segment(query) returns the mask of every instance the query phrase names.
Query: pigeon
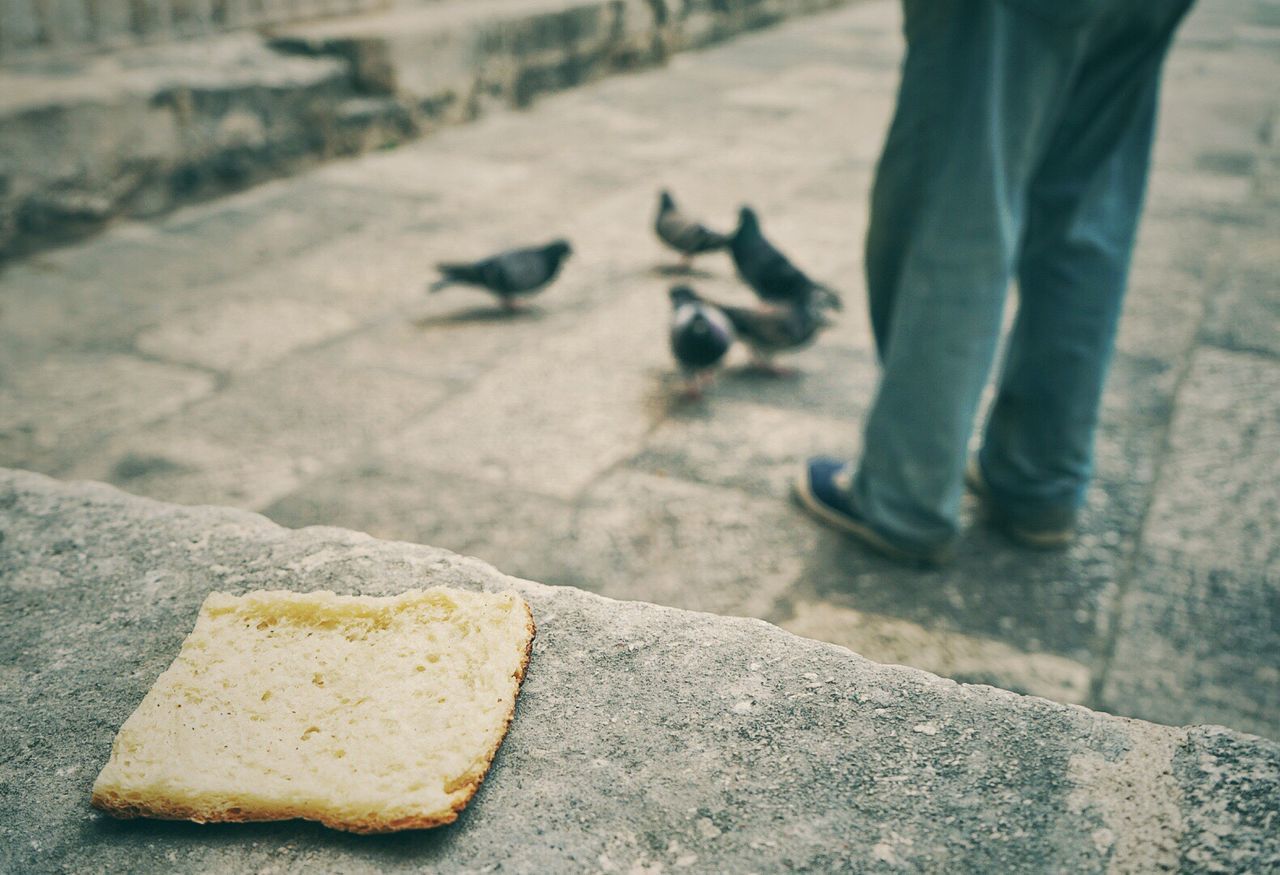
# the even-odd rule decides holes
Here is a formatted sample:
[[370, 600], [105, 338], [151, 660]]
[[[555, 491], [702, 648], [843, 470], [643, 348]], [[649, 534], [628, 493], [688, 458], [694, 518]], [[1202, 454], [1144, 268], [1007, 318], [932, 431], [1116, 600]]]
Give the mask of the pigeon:
[[775, 365], [772, 360], [775, 354], [802, 349], [813, 342], [820, 331], [832, 324], [825, 311], [832, 305], [823, 295], [811, 291], [799, 302], [785, 307], [766, 309], [726, 306], [719, 307], [731, 323], [737, 336], [751, 350], [754, 366], [759, 370], [778, 375], [785, 375], [788, 371]]
[[841, 299], [835, 291], [814, 281], [795, 266], [763, 236], [757, 216], [751, 208], [745, 206], [740, 209], [739, 224], [731, 240], [731, 252], [739, 275], [765, 303], [777, 305], [795, 305], [808, 302], [815, 295], [825, 299], [827, 306], [837, 310], [843, 309]]
[[730, 237], [713, 231], [682, 213], [667, 190], [662, 190], [660, 194], [659, 206], [654, 225], [655, 232], [663, 242], [683, 256], [683, 266], [686, 271], [690, 268], [693, 257], [699, 254], [723, 249], [729, 247]]
[[556, 278], [565, 260], [573, 251], [566, 240], [560, 239], [543, 246], [508, 250], [473, 263], [443, 263], [436, 265], [442, 277], [430, 286], [430, 292], [436, 292], [450, 285], [459, 284], [481, 287], [495, 294], [507, 310], [516, 310], [516, 297], [535, 294]]
[[672, 306], [670, 341], [672, 351], [686, 380], [688, 397], [697, 398], [710, 380], [716, 366], [723, 358], [734, 341], [734, 328], [720, 308], [703, 300], [690, 287], [679, 285], [671, 288], [669, 294]]

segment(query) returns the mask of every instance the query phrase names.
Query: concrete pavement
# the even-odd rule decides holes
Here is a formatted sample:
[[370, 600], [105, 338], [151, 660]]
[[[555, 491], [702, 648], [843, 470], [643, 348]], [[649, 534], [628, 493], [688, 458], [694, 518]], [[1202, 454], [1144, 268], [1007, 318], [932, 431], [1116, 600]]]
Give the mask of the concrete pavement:
[[[1063, 555], [1028, 554], [975, 526], [951, 569], [924, 573], [892, 566], [812, 524], [784, 499], [789, 470], [809, 452], [857, 453], [858, 425], [877, 379], [861, 297], [860, 247], [872, 168], [891, 109], [901, 46], [896, 5], [876, 0], [675, 58], [665, 68], [597, 83], [396, 149], [338, 163], [12, 265], [0, 277], [0, 465], [107, 481], [152, 498], [257, 509], [285, 525], [334, 524], [474, 554], [517, 576], [685, 608], [763, 618], [873, 658], [1160, 722], [1210, 722], [1280, 738], [1280, 298], [1280, 168], [1276, 97], [1262, 84], [1280, 79], [1280, 20], [1273, 3], [1203, 0], [1170, 58], [1155, 174], [1099, 441], [1099, 474], [1078, 544]], [[677, 404], [665, 337], [667, 280], [654, 267], [669, 262], [647, 227], [661, 185], [710, 221], [727, 226], [742, 201], [760, 207], [767, 231], [813, 274], [846, 290], [851, 303], [838, 327], [796, 359], [802, 378], [763, 380], [732, 366], [703, 405]], [[478, 292], [423, 293], [434, 261], [565, 234], [578, 250], [562, 279], [523, 317], [498, 319]], [[705, 258], [697, 284], [711, 296], [748, 301], [723, 257]]]

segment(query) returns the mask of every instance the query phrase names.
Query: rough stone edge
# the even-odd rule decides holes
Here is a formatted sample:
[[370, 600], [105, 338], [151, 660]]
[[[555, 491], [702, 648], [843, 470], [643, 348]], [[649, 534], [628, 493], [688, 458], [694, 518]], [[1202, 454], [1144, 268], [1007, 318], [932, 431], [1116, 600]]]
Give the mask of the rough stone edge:
[[146, 511], [146, 517], [217, 518], [217, 522], [228, 524], [273, 542], [296, 538], [336, 547], [374, 547], [388, 554], [411, 554], [473, 577], [473, 582], [482, 588], [503, 591], [513, 588], [531, 596], [553, 600], [584, 600], [630, 612], [656, 613], [697, 622], [749, 627], [808, 649], [855, 660], [924, 686], [949, 691], [963, 691], [1009, 704], [1019, 702], [1109, 720], [1144, 733], [1175, 734], [1184, 740], [1190, 731], [1273, 747], [1280, 754], [1280, 743], [1252, 734], [1217, 725], [1170, 726], [1093, 710], [1082, 705], [1059, 702], [1038, 696], [1019, 693], [986, 684], [961, 683], [912, 666], [875, 662], [842, 645], [799, 636], [762, 619], [688, 610], [637, 600], [615, 599], [572, 586], [550, 585], [509, 575], [484, 560], [429, 545], [379, 538], [357, 530], [325, 525], [287, 528], [256, 512], [212, 504], [175, 504], [132, 494], [113, 485], [93, 480], [60, 480], [37, 472], [0, 467], [0, 488], [54, 499], [74, 494], [106, 506], [112, 505]]
[[[800, 636], [767, 621], [753, 617], [725, 616], [708, 612], [688, 610], [638, 600], [616, 599], [573, 586], [546, 584], [507, 574], [484, 560], [426, 544], [378, 538], [362, 531], [335, 526], [319, 525], [291, 528], [278, 524], [261, 513], [214, 504], [176, 504], [130, 493], [112, 484], [91, 480], [62, 480], [32, 471], [0, 467], [0, 488], [53, 498], [76, 494], [101, 504], [145, 510], [148, 517], [217, 518], [218, 522], [230, 524], [274, 542], [297, 537], [336, 547], [376, 547], [388, 554], [410, 552], [474, 576], [475, 582], [485, 588], [514, 589], [551, 600], [580, 599], [631, 611], [654, 612], [678, 618], [755, 628], [782, 639], [888, 670], [923, 685], [952, 690], [966, 690], [1002, 700], [1024, 701], [1089, 716], [1102, 716], [1123, 725], [1161, 732], [1182, 732], [1194, 729], [1275, 746], [1280, 752], [1280, 743], [1227, 727], [1210, 724], [1177, 727], [1096, 711], [1080, 705], [1015, 692], [986, 684], [961, 683], [912, 666], [875, 662], [843, 645]], [[0, 512], [6, 507], [0, 495]]]

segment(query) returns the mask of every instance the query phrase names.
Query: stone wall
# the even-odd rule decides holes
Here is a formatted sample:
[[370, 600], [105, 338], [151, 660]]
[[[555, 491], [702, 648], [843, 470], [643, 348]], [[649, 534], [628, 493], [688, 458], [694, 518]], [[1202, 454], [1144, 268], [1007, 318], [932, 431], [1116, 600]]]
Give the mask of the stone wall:
[[388, 6], [392, 0], [0, 0], [0, 62], [37, 58], [208, 35], [233, 30], [370, 10]]
[[[391, 146], [445, 125], [470, 121], [493, 107], [526, 106], [539, 94], [570, 88], [614, 73], [660, 64], [673, 52], [701, 47], [796, 16], [832, 8], [851, 0], [680, 0], [537, 0], [426, 2], [403, 0], [260, 0], [294, 12], [387, 2], [389, 10], [301, 23], [124, 50], [64, 56], [55, 63], [4, 63], [0, 57], [0, 261], [90, 234], [118, 217], [151, 217], [182, 204], [241, 189], [271, 177], [296, 172], [321, 160]], [[16, 2], [50, 9], [54, 0], [0, 0], [4, 23]], [[219, 0], [200, 0], [206, 10]]]

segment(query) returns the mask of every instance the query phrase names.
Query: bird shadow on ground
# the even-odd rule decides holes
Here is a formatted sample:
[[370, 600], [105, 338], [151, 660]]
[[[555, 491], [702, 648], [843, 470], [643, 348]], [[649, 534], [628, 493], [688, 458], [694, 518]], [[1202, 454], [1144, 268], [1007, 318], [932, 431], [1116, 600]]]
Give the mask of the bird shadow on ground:
[[779, 382], [798, 381], [805, 379], [805, 372], [794, 367], [782, 366], [770, 367], [750, 363], [723, 369], [720, 379], [726, 381], [748, 383], [761, 383], [770, 384]]
[[447, 314], [426, 316], [411, 320], [414, 326], [423, 330], [461, 325], [506, 322], [539, 321], [547, 316], [543, 309], [536, 307], [521, 307], [509, 310], [498, 306], [487, 305], [473, 307]]
[[708, 271], [702, 270], [695, 267], [678, 264], [664, 264], [653, 266], [648, 272], [655, 276], [669, 278], [704, 279], [713, 279], [716, 275]]
[[659, 406], [664, 417], [680, 420], [709, 419], [708, 403], [709, 400], [706, 393], [695, 394], [685, 389], [676, 387], [656, 400], [656, 406]]
[[680, 420], [707, 419], [710, 415], [708, 392], [704, 389], [701, 393], [691, 393], [689, 383], [680, 375], [673, 371], [653, 373], [653, 382], [645, 398], [645, 405], [657, 422], [668, 418]]

